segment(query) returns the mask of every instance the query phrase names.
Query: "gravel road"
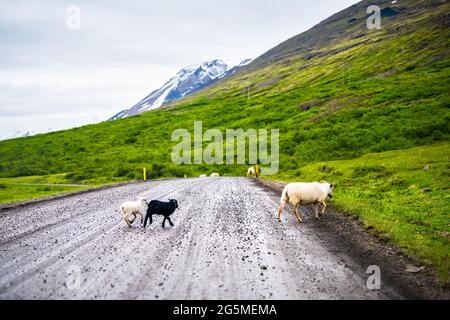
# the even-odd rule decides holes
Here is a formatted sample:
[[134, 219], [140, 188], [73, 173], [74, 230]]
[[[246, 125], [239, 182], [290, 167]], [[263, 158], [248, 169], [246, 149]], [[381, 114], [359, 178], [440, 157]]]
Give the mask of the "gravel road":
[[[367, 289], [366, 265], [359, 265], [350, 257], [337, 250], [313, 226], [316, 222], [308, 208], [301, 208], [306, 216], [305, 223], [299, 226], [287, 207], [282, 223], [276, 222], [276, 210], [279, 199], [274, 193], [269, 192], [248, 178], [204, 178], [169, 180], [127, 185], [52, 201], [34, 204], [0, 213], [0, 299], [402, 299], [393, 288], [383, 285], [382, 290], [372, 291]], [[162, 217], [156, 217], [153, 224], [145, 230], [136, 221], [131, 229], [123, 221], [117, 207], [124, 201], [140, 197], [164, 200], [176, 198], [180, 206], [173, 216], [174, 227], [161, 228]]]

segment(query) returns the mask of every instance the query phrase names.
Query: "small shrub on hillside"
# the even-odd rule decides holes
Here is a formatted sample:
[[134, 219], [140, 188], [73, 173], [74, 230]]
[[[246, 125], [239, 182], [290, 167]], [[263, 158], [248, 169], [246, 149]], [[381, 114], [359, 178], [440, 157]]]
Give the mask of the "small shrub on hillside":
[[124, 168], [118, 168], [115, 174], [116, 177], [122, 177], [127, 176], [127, 175], [129, 172], [129, 170]]
[[380, 173], [384, 171], [385, 171], [386, 168], [384, 166], [378, 165], [367, 165], [363, 166], [359, 166], [353, 169], [352, 177], [363, 177], [371, 173]]
[[137, 142], [137, 139], [134, 137], [127, 137], [129, 138], [125, 139], [125, 144], [133, 144]]
[[69, 173], [65, 175], [65, 178], [71, 182], [74, 183], [80, 183], [87, 179], [86, 175], [85, 175], [81, 173], [77, 173], [73, 172], [75, 173]]
[[393, 177], [393, 178], [390, 182], [391, 185], [396, 186], [400, 186], [405, 185], [405, 180], [395, 177]]
[[70, 180], [72, 180], [73, 176], [74, 178], [75, 173], [72, 172], [70, 173], [65, 174], [65, 179]]
[[152, 178], [156, 178], [163, 177], [165, 172], [165, 166], [163, 165], [154, 163], [152, 166], [152, 169], [150, 173], [150, 177]]
[[379, 178], [387, 177], [393, 174], [392, 173], [392, 172], [388, 170], [385, 170], [377, 172], [376, 177]]
[[21, 167], [12, 171], [11, 177], [15, 177], [28, 176], [37, 175], [37, 172], [33, 171], [31, 168], [25, 167]]
[[168, 172], [171, 177], [178, 177], [176, 178], [184, 177], [184, 172], [175, 168], [170, 168]]
[[331, 173], [335, 170], [334, 169], [326, 165], [321, 165], [323, 166], [319, 166], [318, 171], [324, 173]]
[[128, 180], [135, 180], [140, 178], [141, 177], [140, 174], [137, 173], [133, 171], [129, 171], [131, 172], [128, 172], [126, 176]]

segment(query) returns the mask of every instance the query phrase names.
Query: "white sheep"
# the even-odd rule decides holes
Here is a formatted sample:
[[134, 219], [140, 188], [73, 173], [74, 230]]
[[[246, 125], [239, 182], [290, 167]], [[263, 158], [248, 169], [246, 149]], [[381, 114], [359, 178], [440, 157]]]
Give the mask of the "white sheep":
[[215, 172], [213, 172], [213, 174], [212, 172], [210, 176], [213, 177], [218, 177], [221, 175], [219, 173]]
[[[302, 222], [301, 212], [299, 210], [300, 204], [315, 204], [315, 215], [317, 219], [324, 213], [327, 206], [325, 202], [326, 198], [328, 197], [332, 198], [332, 193], [336, 186], [335, 184], [330, 184], [325, 181], [321, 182], [307, 183], [291, 183], [286, 186], [283, 191], [280, 202], [280, 205], [278, 209], [278, 219], [281, 223], [281, 217], [283, 209], [288, 202], [294, 206], [293, 213], [298, 222]], [[319, 205], [322, 205], [322, 209], [319, 216]]]
[[256, 173], [255, 169], [254, 167], [250, 167], [249, 169], [248, 167], [247, 176], [247, 177], [251, 177], [255, 175]]
[[200, 178], [205, 178], [208, 176], [205, 174], [203, 174], [198, 177]]
[[[125, 202], [120, 206], [120, 210], [126, 223], [127, 223], [130, 228], [132, 223], [133, 224], [136, 218], [136, 214], [141, 216], [141, 224], [143, 223], [144, 215], [146, 210], [147, 204], [147, 200], [144, 198], [140, 198], [139, 200], [135, 201], [131, 201]], [[129, 220], [130, 216], [134, 216], [132, 220]]]

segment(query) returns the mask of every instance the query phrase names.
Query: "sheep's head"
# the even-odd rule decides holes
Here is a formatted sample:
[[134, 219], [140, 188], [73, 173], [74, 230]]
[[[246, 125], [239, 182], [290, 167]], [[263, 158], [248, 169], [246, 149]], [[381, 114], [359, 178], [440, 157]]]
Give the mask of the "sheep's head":
[[173, 204], [175, 208], [178, 208], [178, 204], [177, 200], [173, 199], [169, 199], [169, 202]]
[[336, 184], [333, 183], [329, 185], [329, 190], [328, 195], [331, 199], [333, 196], [332, 194], [334, 190], [336, 188]]
[[142, 206], [144, 206], [148, 204], [147, 200], [144, 198], [139, 198], [139, 202], [140, 202]]

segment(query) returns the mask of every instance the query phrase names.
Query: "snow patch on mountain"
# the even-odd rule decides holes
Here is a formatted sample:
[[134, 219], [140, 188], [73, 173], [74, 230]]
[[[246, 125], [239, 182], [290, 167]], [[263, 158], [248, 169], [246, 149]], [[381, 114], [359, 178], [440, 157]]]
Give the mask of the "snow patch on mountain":
[[0, 136], [0, 141], [4, 140], [8, 140], [13, 139], [26, 137], [31, 136], [34, 134], [30, 131], [22, 132], [24, 131], [18, 131], [16, 130], [2, 136]]
[[253, 59], [246, 59], [235, 65], [229, 65], [221, 60], [215, 60], [189, 66], [182, 69], [159, 89], [154, 91], [130, 109], [123, 110], [108, 120], [115, 120], [139, 114], [148, 111], [156, 109], [167, 103], [175, 101], [190, 95], [202, 89], [216, 81], [234, 73], [244, 66], [250, 63]]

